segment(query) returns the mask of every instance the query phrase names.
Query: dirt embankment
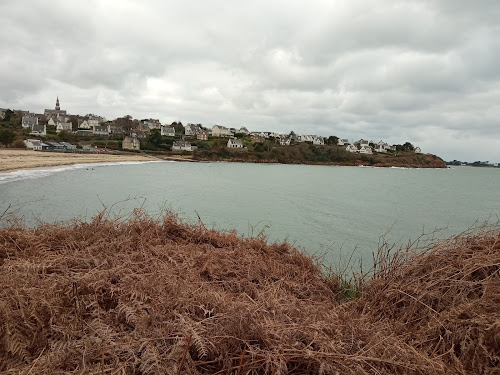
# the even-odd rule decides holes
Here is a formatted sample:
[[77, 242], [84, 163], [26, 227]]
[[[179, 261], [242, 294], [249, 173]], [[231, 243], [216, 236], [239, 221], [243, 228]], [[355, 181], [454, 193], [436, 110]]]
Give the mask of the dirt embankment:
[[418, 154], [411, 151], [402, 151], [386, 153], [362, 154], [347, 152], [343, 147], [333, 146], [317, 146], [306, 144], [299, 144], [297, 145], [282, 147], [276, 147], [267, 151], [258, 152], [244, 149], [235, 150], [237, 149], [220, 148], [217, 150], [198, 150], [193, 153], [193, 159], [201, 161], [216, 161], [239, 162], [296, 164], [323, 165], [356, 166], [362, 165], [366, 166], [385, 167], [420, 168], [447, 168], [445, 162], [437, 156], [430, 154]]
[[64, 225], [47, 225], [32, 229], [13, 227], [0, 230], [0, 371], [7, 373], [52, 374], [56, 373], [187, 374], [496, 374], [500, 358], [500, 236], [497, 228], [489, 233], [467, 234], [433, 246], [420, 255], [399, 254], [396, 258], [380, 256], [373, 280], [360, 284], [362, 297], [346, 303], [343, 299], [345, 286], [340, 277], [326, 277], [312, 260], [285, 243], [268, 245], [263, 238], [240, 238], [234, 233], [222, 233], [206, 229], [201, 225], [185, 225], [169, 214], [158, 222], [139, 213], [124, 222], [109, 220], [102, 213], [90, 223], [75, 222]]

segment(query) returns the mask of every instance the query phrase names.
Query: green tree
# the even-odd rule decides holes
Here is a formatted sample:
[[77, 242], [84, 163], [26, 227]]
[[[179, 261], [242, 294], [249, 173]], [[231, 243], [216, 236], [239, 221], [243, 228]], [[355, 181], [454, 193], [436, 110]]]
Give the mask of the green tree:
[[403, 144], [402, 149], [404, 151], [414, 151], [414, 146], [409, 142], [407, 142]]
[[15, 115], [14, 114], [13, 110], [7, 109], [5, 113], [4, 121], [7, 122], [10, 120], [11, 116]]
[[326, 141], [326, 144], [331, 145], [336, 145], [339, 139], [338, 137], [334, 136], [329, 136]]
[[173, 127], [174, 127], [175, 131], [176, 134], [181, 135], [185, 133], [185, 130], [183, 125], [182, 122], [178, 121], [180, 122], [174, 122], [170, 125]]
[[163, 141], [160, 130], [158, 129], [152, 129], [148, 137], [148, 141], [155, 147], [159, 147], [163, 142]]
[[114, 122], [116, 124], [114, 125], [122, 128], [126, 134], [130, 134], [134, 128], [138, 126], [138, 121], [132, 119], [132, 116], [128, 115], [125, 116], [121, 118], [117, 118]]
[[5, 129], [0, 129], [0, 143], [1, 143], [7, 146], [12, 143], [15, 138], [15, 133], [13, 130], [4, 128]]

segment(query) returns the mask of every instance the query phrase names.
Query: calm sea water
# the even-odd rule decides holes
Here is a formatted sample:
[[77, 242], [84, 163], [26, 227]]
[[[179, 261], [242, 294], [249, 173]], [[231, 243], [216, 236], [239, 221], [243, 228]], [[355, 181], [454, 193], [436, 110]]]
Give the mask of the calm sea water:
[[438, 229], [437, 237], [447, 237], [465, 230], [478, 222], [497, 222], [500, 211], [500, 170], [464, 167], [443, 170], [259, 164], [154, 162], [150, 163], [124, 163], [120, 165], [86, 165], [0, 174], [0, 212], [10, 206], [31, 225], [38, 220], [51, 222], [73, 218], [89, 219], [106, 206], [116, 213], [127, 213], [139, 205], [155, 216], [167, 208], [180, 214], [181, 218], [194, 222], [200, 217], [206, 226], [221, 229], [235, 229], [243, 235], [256, 235], [263, 230], [271, 241], [286, 239], [311, 254], [323, 255], [326, 263], [336, 265], [342, 259], [346, 260], [354, 250], [354, 259], [362, 258], [369, 263], [383, 233], [390, 242], [403, 243]]

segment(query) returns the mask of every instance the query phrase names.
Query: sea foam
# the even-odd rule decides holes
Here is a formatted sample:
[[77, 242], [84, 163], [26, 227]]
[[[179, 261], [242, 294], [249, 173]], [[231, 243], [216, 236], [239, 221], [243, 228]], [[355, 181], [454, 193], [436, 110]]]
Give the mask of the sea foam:
[[135, 161], [113, 162], [91, 163], [84, 163], [69, 165], [49, 167], [43, 167], [4, 173], [0, 173], [0, 184], [30, 179], [37, 179], [49, 176], [61, 172], [82, 169], [91, 169], [106, 166], [133, 165], [151, 163], [162, 163], [167, 161], [154, 160], [156, 161]]

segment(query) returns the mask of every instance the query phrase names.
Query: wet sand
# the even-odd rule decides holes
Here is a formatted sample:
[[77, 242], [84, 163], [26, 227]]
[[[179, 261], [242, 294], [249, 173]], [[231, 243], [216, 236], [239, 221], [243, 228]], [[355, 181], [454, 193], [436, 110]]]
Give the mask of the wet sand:
[[158, 160], [157, 158], [144, 155], [128, 155], [94, 154], [79, 154], [35, 151], [31, 150], [9, 149], [0, 149], [0, 173], [26, 169], [30, 169], [44, 167], [49, 167], [87, 163], [119, 162], [134, 161], [145, 161]]

